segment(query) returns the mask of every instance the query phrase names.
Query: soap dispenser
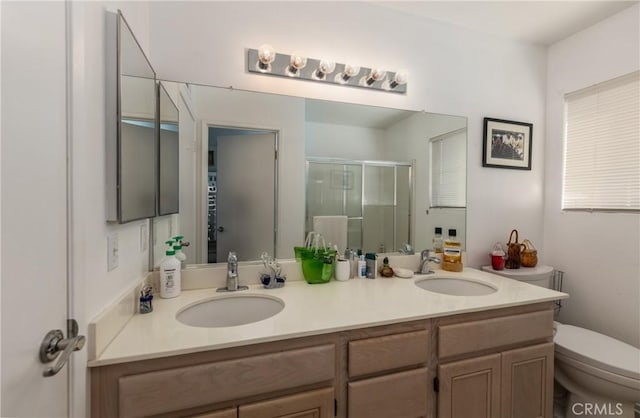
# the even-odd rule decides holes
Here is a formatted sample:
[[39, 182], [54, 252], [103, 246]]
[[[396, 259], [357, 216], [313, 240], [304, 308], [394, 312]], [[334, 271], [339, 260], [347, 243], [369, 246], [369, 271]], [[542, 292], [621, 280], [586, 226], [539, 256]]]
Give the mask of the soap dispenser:
[[181, 263], [175, 256], [175, 251], [171, 248], [165, 251], [166, 256], [160, 264], [160, 294], [161, 298], [171, 298], [179, 296], [181, 291]]

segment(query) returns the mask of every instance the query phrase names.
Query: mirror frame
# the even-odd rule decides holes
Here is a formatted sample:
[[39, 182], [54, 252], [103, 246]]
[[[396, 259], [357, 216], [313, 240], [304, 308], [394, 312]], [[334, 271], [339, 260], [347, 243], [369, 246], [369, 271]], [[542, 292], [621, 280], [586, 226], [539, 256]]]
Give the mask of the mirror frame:
[[[179, 117], [180, 113], [178, 107], [171, 97], [161, 81], [157, 81], [157, 86], [157, 165], [156, 169], [157, 175], [157, 216], [163, 216], [175, 214], [179, 214], [180, 201], [179, 197], [180, 191], [179, 171], [180, 153], [179, 126]], [[176, 138], [177, 144], [176, 151], [177, 171], [171, 175], [177, 180], [175, 187], [176, 191], [175, 202], [172, 201], [168, 206], [176, 208], [173, 210], [163, 211], [163, 192], [162, 160], [163, 156], [162, 149], [162, 126], [163, 122], [162, 117], [162, 110], [163, 94], [168, 102], [177, 115], [177, 120], [174, 122], [178, 129]], [[173, 122], [164, 122], [168, 124], [173, 124]]]
[[[154, 218], [157, 214], [157, 163], [153, 165], [153, 197], [149, 199], [149, 209], [145, 208], [143, 215], [130, 218], [123, 216], [122, 203], [122, 115], [123, 111], [122, 98], [122, 50], [122, 30], [128, 31], [140, 52], [141, 56], [146, 62], [153, 77], [153, 81], [154, 111], [153, 119], [154, 127], [153, 139], [157, 142], [158, 132], [157, 122], [158, 118], [157, 95], [157, 75], [144, 51], [120, 10], [115, 13], [107, 12], [107, 54], [105, 75], [107, 80], [106, 97], [106, 136], [107, 142], [106, 151], [107, 183], [107, 222], [115, 222], [121, 224], [143, 219]], [[154, 153], [153, 160], [157, 162], [157, 143], [154, 143]]]

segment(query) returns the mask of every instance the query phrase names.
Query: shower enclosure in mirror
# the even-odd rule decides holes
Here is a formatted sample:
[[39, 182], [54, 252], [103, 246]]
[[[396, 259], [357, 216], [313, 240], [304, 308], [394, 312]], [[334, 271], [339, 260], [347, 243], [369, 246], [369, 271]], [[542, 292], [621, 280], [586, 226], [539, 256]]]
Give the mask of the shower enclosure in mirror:
[[147, 58], [121, 13], [108, 13], [107, 41], [107, 125], [107, 220], [122, 223], [156, 216], [157, 160], [157, 126], [156, 122], [157, 102], [155, 73]]
[[307, 158], [306, 220], [305, 233], [312, 231], [322, 233], [328, 244], [336, 245], [341, 253], [347, 248], [354, 249], [361, 249], [365, 252], [380, 252], [395, 251], [404, 243], [411, 243], [410, 219], [412, 203], [412, 163], [404, 162], [366, 161], [314, 158]]

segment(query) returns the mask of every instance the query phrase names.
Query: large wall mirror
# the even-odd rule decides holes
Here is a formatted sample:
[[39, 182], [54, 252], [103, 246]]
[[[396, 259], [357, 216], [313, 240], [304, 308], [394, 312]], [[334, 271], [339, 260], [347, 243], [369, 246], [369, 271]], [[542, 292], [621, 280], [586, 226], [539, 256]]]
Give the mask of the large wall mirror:
[[[193, 160], [191, 164], [181, 159], [181, 206], [178, 222], [179, 231], [192, 243], [185, 251], [191, 265], [227, 260], [220, 251], [212, 258], [212, 240], [220, 247], [237, 252], [241, 261], [256, 261], [263, 250], [282, 258], [293, 258], [293, 246], [303, 243], [306, 231], [323, 227], [337, 220], [346, 226], [347, 238], [336, 245], [378, 252], [396, 252], [402, 244], [409, 243], [418, 250], [431, 248], [435, 228], [455, 229], [464, 247], [466, 227], [466, 118], [462, 117], [318, 100], [190, 84], [167, 82], [168, 90], [177, 92], [189, 112], [180, 112], [180, 142], [193, 145]], [[246, 241], [263, 241], [257, 248], [243, 248], [242, 239], [224, 247], [220, 245], [221, 235], [236, 233], [236, 224], [249, 225]], [[241, 200], [225, 197], [229, 192], [240, 196]], [[262, 181], [257, 188], [262, 194], [250, 190], [258, 181]], [[219, 210], [231, 202], [230, 209]]]
[[107, 220], [122, 223], [156, 216], [156, 166], [157, 162], [156, 87], [155, 73], [143, 51], [123, 16], [119, 11], [117, 14], [107, 13], [108, 40], [107, 69], [107, 127], [108, 207]]

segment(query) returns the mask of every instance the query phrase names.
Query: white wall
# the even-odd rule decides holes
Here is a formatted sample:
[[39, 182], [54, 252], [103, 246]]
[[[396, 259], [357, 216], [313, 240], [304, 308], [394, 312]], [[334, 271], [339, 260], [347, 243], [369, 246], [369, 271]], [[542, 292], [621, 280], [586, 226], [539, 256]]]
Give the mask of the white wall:
[[462, 243], [463, 248], [466, 248], [466, 240], [465, 209], [430, 209], [430, 170], [431, 160], [429, 142], [431, 138], [466, 127], [467, 122], [465, 118], [454, 116], [429, 113], [425, 114], [419, 113], [405, 119], [388, 129], [388, 133], [390, 140], [386, 142], [387, 148], [385, 152], [389, 159], [404, 161], [415, 160], [414, 187], [414, 199], [412, 211], [415, 235], [413, 239], [414, 247], [418, 250], [432, 248], [434, 230], [436, 226], [442, 227], [444, 239], [448, 236], [448, 229], [453, 228], [457, 230], [458, 238]]
[[[106, 10], [113, 12], [121, 9], [143, 49], [149, 52], [149, 37], [148, 4], [141, 2], [126, 2], [98, 1], [94, 2], [71, 2], [73, 41], [73, 92], [72, 129], [73, 179], [74, 263], [72, 271], [73, 279], [74, 314], [80, 325], [80, 332], [86, 336], [88, 322], [96, 315], [146, 274], [148, 263], [148, 251], [140, 251], [140, 226], [149, 221], [139, 221], [121, 225], [106, 224], [105, 107]], [[89, 389], [86, 367], [86, 349], [75, 354], [75, 379], [73, 416], [89, 416], [87, 409]], [[107, 235], [117, 233], [119, 237], [119, 268], [107, 272]]]
[[545, 235], [543, 261], [566, 272], [564, 289], [572, 295], [564, 304], [559, 320], [590, 328], [640, 347], [640, 214], [561, 212], [563, 148], [563, 124], [564, 94], [640, 69], [640, 6], [636, 4], [606, 20], [551, 46], [548, 53], [547, 85], [547, 135], [545, 191]]
[[387, 159], [383, 152], [385, 137], [385, 131], [380, 129], [306, 121], [305, 124], [305, 139], [306, 143], [305, 152], [305, 156], [310, 157], [318, 157], [341, 158], [360, 160], [382, 160]]
[[[536, 244], [542, 247], [542, 197], [546, 52], [543, 47], [513, 42], [390, 10], [374, 4], [359, 2], [341, 2], [338, 7], [333, 2], [155, 2], [150, 5], [151, 58], [160, 78], [315, 98], [467, 116], [469, 129], [468, 246], [470, 265], [488, 264], [488, 253], [496, 240], [506, 241], [511, 228], [516, 227]], [[314, 57], [331, 56], [337, 61], [358, 63], [364, 66], [381, 65], [390, 69], [407, 68], [411, 75], [407, 96], [249, 74], [245, 68], [245, 50], [268, 42], [284, 53], [299, 49]], [[533, 122], [533, 171], [481, 168], [482, 126], [484, 116]], [[320, 28], [331, 28], [319, 37]]]

